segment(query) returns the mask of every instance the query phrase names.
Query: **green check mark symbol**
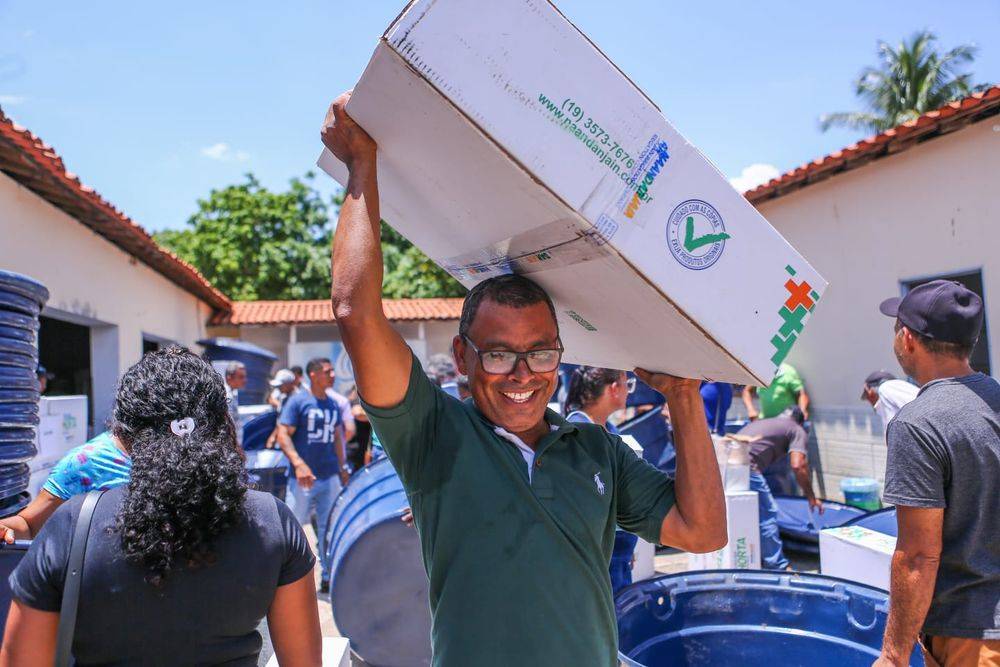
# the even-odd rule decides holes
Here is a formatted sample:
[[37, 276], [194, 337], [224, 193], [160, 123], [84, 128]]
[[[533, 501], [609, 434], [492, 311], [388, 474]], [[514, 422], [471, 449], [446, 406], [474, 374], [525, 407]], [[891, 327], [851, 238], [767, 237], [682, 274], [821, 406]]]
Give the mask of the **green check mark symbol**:
[[685, 238], [683, 244], [686, 251], [692, 252], [698, 248], [731, 238], [728, 233], [708, 234], [694, 238], [694, 218], [690, 216], [686, 220]]

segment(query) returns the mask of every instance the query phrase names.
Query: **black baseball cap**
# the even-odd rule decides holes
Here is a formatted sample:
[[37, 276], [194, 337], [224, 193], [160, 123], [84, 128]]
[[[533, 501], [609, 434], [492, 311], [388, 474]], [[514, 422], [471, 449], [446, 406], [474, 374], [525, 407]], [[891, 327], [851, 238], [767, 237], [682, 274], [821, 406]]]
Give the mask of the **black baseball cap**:
[[[869, 374], [864, 381], [865, 388], [875, 388], [885, 381], [898, 379], [893, 373], [883, 370], [878, 370]], [[862, 401], [866, 398], [864, 391], [861, 396]]]
[[970, 346], [977, 340], [983, 325], [983, 305], [980, 297], [957, 281], [936, 280], [914, 287], [903, 297], [894, 297], [881, 302], [879, 309], [886, 316], [897, 318], [905, 326], [911, 330], [933, 340]]

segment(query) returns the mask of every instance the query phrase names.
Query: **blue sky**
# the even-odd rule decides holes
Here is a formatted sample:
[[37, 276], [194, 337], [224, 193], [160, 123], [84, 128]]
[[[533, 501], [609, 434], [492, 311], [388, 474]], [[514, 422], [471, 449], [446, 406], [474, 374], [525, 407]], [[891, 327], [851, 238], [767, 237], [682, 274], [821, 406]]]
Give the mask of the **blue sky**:
[[[149, 230], [180, 226], [196, 210], [196, 200], [252, 171], [268, 186], [282, 188], [288, 179], [312, 169], [319, 150], [318, 128], [329, 100], [356, 81], [382, 32], [404, 4], [403, 0], [297, 0], [285, 3], [219, 0], [159, 3], [113, 0], [72, 4], [53, 0], [0, 0], [0, 107], [56, 148], [70, 170]], [[858, 109], [850, 83], [863, 66], [874, 63], [877, 39], [893, 42], [925, 26], [937, 32], [944, 47], [973, 42], [981, 48], [974, 70], [977, 81], [1000, 81], [1000, 3], [995, 0], [931, 1], [857, 0], [823, 3], [779, 0], [756, 2], [697, 2], [561, 0], [557, 5], [656, 101], [672, 123], [732, 178], [754, 163], [785, 170], [858, 140], [857, 132], [819, 132], [816, 121], [821, 112]], [[319, 174], [316, 182], [332, 193], [333, 182]]]

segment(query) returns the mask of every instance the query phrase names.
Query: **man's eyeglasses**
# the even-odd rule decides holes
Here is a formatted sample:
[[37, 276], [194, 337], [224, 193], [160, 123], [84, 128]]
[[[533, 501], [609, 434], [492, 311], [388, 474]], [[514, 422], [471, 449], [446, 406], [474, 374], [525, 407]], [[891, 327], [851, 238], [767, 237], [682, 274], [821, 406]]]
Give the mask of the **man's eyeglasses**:
[[464, 337], [465, 341], [473, 350], [479, 358], [481, 366], [486, 373], [498, 375], [507, 375], [512, 373], [521, 359], [525, 361], [531, 371], [537, 373], [546, 373], [554, 371], [558, 368], [563, 351], [562, 347], [551, 349], [533, 350], [525, 352], [517, 352], [505, 350], [493, 350], [481, 351], [468, 337]]

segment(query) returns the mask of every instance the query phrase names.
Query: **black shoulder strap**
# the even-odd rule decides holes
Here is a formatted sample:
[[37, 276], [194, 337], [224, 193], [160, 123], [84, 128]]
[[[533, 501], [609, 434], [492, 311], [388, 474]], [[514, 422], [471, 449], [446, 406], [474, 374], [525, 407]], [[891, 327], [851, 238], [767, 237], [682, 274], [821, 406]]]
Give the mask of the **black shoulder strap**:
[[62, 599], [57, 640], [55, 667], [69, 667], [72, 663], [72, 646], [75, 630], [78, 606], [81, 588], [84, 559], [94, 513], [103, 491], [90, 491], [84, 498], [72, 538]]

